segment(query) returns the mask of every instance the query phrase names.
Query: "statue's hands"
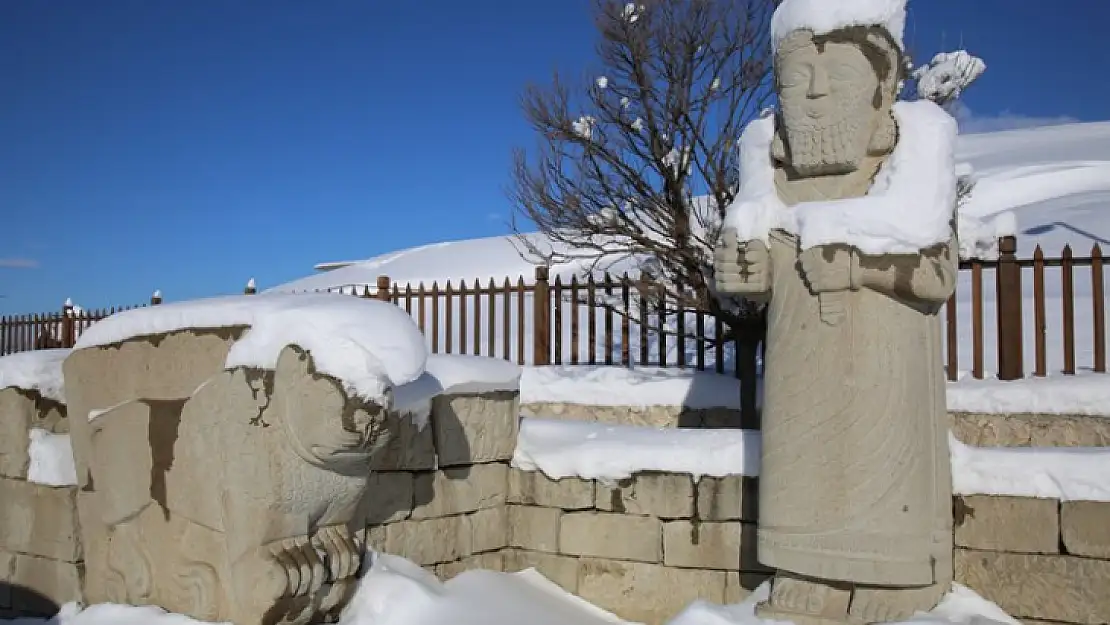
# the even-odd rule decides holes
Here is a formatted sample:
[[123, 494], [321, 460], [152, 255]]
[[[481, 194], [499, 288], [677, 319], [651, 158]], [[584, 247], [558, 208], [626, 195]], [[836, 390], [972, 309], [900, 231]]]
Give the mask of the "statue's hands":
[[853, 282], [853, 273], [859, 274], [858, 258], [849, 247], [842, 245], [828, 245], [805, 249], [799, 256], [799, 265], [803, 276], [812, 293], [840, 292], [858, 288]]
[[736, 231], [728, 228], [722, 232], [715, 250], [714, 264], [716, 288], [720, 293], [739, 295], [751, 295], [764, 293], [770, 290], [771, 278], [770, 254], [766, 245], [760, 241], [755, 240], [740, 244], [737, 239]]

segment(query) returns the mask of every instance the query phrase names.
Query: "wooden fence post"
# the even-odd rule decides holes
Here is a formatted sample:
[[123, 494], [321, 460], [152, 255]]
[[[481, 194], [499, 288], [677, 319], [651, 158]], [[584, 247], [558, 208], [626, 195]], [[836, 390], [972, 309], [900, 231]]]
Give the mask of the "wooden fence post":
[[63, 306], [62, 319], [62, 347], [66, 348], [70, 348], [74, 347], [76, 341], [75, 322], [75, 310], [71, 300], [67, 298]]
[[998, 351], [998, 378], [1003, 381], [1020, 379], [1024, 376], [1023, 355], [1023, 340], [1021, 268], [1016, 259], [1016, 236], [1006, 236], [999, 239], [999, 255], [996, 280], [997, 291]]
[[533, 366], [545, 366], [550, 364], [550, 304], [549, 281], [549, 269], [543, 265], [535, 269], [535, 286], [533, 292]]
[[160, 290], [155, 290], [152, 295], [150, 299], [150, 305], [155, 306], [162, 304], [162, 295]]
[[375, 295], [376, 299], [386, 302], [391, 302], [391, 295], [390, 291], [392, 282], [388, 276], [382, 275], [376, 279], [376, 291]]

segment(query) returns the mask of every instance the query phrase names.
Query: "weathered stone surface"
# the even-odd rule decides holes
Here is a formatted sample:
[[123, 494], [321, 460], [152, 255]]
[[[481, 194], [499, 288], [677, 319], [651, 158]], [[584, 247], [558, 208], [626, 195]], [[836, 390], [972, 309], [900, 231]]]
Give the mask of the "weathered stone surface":
[[578, 593], [578, 572], [579, 562], [578, 558], [547, 553], [517, 549], [509, 549], [504, 552], [506, 572], [514, 572], [530, 568], [534, 568], [540, 573], [567, 591], [573, 593]]
[[559, 540], [559, 551], [564, 554], [608, 559], [661, 562], [661, 523], [657, 518], [619, 514], [587, 512], [565, 513], [560, 523]]
[[756, 521], [758, 509], [758, 479], [741, 476], [730, 476], [725, 478], [704, 477], [695, 485], [696, 503], [696, 511], [695, 518], [707, 521], [730, 521], [735, 520]]
[[434, 470], [437, 466], [435, 441], [433, 427], [427, 422], [422, 427], [407, 414], [389, 413], [386, 417], [384, 424], [387, 432], [387, 441], [384, 447], [374, 454], [371, 463], [372, 469], [376, 471], [415, 471]]
[[28, 450], [29, 440], [28, 435], [34, 415], [34, 402], [26, 394], [15, 388], [0, 389], [0, 477], [26, 479], [29, 462]]
[[483, 509], [467, 516], [471, 534], [471, 553], [478, 554], [502, 549], [508, 546], [509, 538], [508, 512], [505, 505]]
[[1069, 554], [1098, 558], [1110, 559], [1110, 502], [1077, 502], [1063, 502], [1061, 508], [1061, 527], [1064, 546]]
[[411, 516], [414, 505], [414, 477], [412, 473], [400, 471], [375, 471], [370, 474], [366, 493], [363, 504], [366, 508], [365, 517], [367, 525], [383, 524], [407, 519]]
[[384, 552], [402, 556], [420, 565], [433, 565], [457, 561], [472, 554], [472, 535], [469, 517], [463, 516], [404, 521], [390, 524], [385, 526]]
[[1068, 415], [1030, 414], [982, 414], [954, 412], [949, 415], [952, 431], [958, 440], [968, 445], [990, 447], [1095, 447], [1110, 446], [1110, 420], [1103, 417]]
[[[508, 482], [508, 464], [493, 463], [458, 467], [448, 467], [438, 471], [415, 474], [415, 489], [420, 496], [412, 514], [413, 519], [432, 518], [472, 512], [491, 507], [504, 505]], [[431, 493], [427, 499], [423, 499], [426, 493]]]
[[[129, 341], [122, 346], [79, 350], [64, 363], [68, 394], [80, 407], [75, 414], [96, 413], [95, 420], [74, 419], [71, 427], [81, 491], [81, 526], [89, 584], [85, 591], [90, 602], [150, 603], [206, 621], [230, 621], [245, 625], [306, 622], [331, 616], [354, 590], [361, 551], [350, 532], [361, 524], [371, 458], [384, 442], [384, 414], [380, 407], [347, 397], [340, 382], [317, 373], [309, 354], [293, 346], [282, 350], [273, 372], [223, 369], [227, 343], [218, 333], [198, 336], [185, 332], [158, 339]], [[190, 384], [162, 377], [183, 375]], [[112, 364], [106, 377], [96, 368]]]
[[523, 471], [510, 468], [509, 478], [508, 503], [533, 505], [572, 510], [593, 509], [595, 496], [595, 482], [576, 478], [566, 478], [559, 480], [551, 480], [540, 471]]
[[1110, 622], [1110, 561], [1058, 555], [1012, 554], [958, 549], [955, 554], [956, 581], [969, 587], [987, 599], [996, 603], [1009, 614], [1017, 618], [1029, 618], [1095, 625]]
[[467, 571], [478, 570], [501, 571], [505, 570], [504, 561], [505, 557], [502, 552], [484, 553], [467, 557], [455, 562], [439, 564], [435, 566], [435, 573], [441, 580], [446, 581]]
[[529, 506], [509, 505], [507, 509], [507, 515], [509, 526], [509, 546], [528, 550], [552, 553], [559, 553], [560, 527], [562, 518], [564, 514], [560, 509]]
[[11, 608], [11, 592], [12, 588], [9, 583], [4, 583], [10, 581], [14, 567], [14, 554], [0, 550], [0, 609]]
[[516, 445], [519, 417], [519, 393], [513, 390], [470, 395], [444, 395], [433, 399], [432, 418], [439, 466], [442, 467], [511, 460]]
[[1002, 497], [977, 495], [958, 497], [954, 500], [954, 517], [955, 545], [979, 550], [1053, 554], [1059, 552], [1060, 533], [1058, 509], [1060, 503], [1056, 500], [1012, 497]]
[[700, 599], [719, 604], [723, 603], [725, 594], [726, 572], [671, 568], [656, 564], [583, 558], [579, 565], [578, 593], [580, 597], [631, 621], [652, 624], [662, 623], [679, 612], [693, 601]]
[[[48, 614], [63, 604], [72, 601], [83, 601], [82, 582], [84, 572], [82, 564], [60, 561], [21, 554], [13, 554], [11, 558], [11, 574], [8, 581], [18, 590], [11, 591], [11, 608], [17, 611], [27, 613]], [[18, 593], [19, 588], [28, 589], [30, 593]], [[41, 601], [42, 597], [49, 601]]]
[[740, 568], [741, 538], [741, 524], [737, 522], [693, 522], [682, 520], [663, 523], [663, 563], [668, 566], [685, 568], [716, 569], [737, 572]]
[[27, 554], [69, 562], [78, 562], [81, 557], [74, 488], [54, 488], [18, 480], [0, 478], [0, 550]]
[[655, 473], [640, 473], [623, 482], [616, 488], [597, 487], [596, 508], [600, 510], [626, 514], [655, 516], [663, 519], [688, 518], [692, 516], [694, 511], [694, 490], [692, 477], [688, 475]]
[[695, 409], [682, 406], [664, 405], [642, 406], [607, 406], [561, 403], [532, 402], [520, 405], [521, 416], [561, 419], [566, 420], [655, 427], [712, 428], [738, 428], [742, 427], [740, 411], [725, 407], [715, 408]]

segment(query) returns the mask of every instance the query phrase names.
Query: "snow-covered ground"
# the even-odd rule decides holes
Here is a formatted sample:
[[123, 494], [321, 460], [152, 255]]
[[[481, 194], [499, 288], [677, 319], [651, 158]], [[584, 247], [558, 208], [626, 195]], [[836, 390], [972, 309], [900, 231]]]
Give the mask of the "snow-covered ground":
[[[1110, 122], [1098, 122], [960, 136], [956, 159], [972, 165], [979, 182], [963, 213], [985, 220], [1009, 210], [1015, 216], [1019, 257], [1030, 258], [1039, 244], [1049, 257], [1058, 257], [1067, 243], [1079, 257], [1088, 256], [1093, 245], [1110, 243]], [[505, 278], [533, 283], [534, 265], [523, 259], [513, 238], [503, 236], [433, 244], [386, 254], [368, 260], [325, 264], [331, 269], [270, 289], [281, 292], [336, 289], [357, 285], [374, 287], [378, 275], [388, 275], [395, 283], [411, 285], [453, 282], [480, 280], [484, 286], [491, 277], [500, 285]], [[1078, 267], [1074, 273], [1077, 362], [1081, 368], [1092, 364], [1093, 326], [1090, 269]], [[1062, 327], [1063, 305], [1059, 269], [1049, 268], [1046, 279], [1048, 364], [1050, 372], [1063, 369]], [[961, 373], [972, 369], [971, 272], [962, 271], [957, 290], [959, 318], [959, 360]], [[985, 271], [983, 289], [984, 364], [988, 377], [997, 367], [994, 272]], [[517, 302], [510, 301], [509, 335], [504, 336], [501, 300], [497, 300], [495, 353], [501, 356], [506, 338], [515, 359], [517, 342], [523, 339], [526, 360], [531, 361], [531, 335], [517, 336]], [[1031, 372], [1034, 364], [1032, 269], [1023, 274], [1025, 296], [1025, 368]], [[553, 266], [552, 278], [561, 277], [565, 282], [585, 271], [585, 261]], [[588, 345], [586, 333], [588, 312], [580, 311], [579, 352], [584, 361]], [[570, 313], [564, 305], [563, 359], [570, 361]], [[440, 306], [439, 342], [442, 350], [446, 343], [445, 306]], [[625, 260], [613, 265], [613, 271], [635, 274], [636, 262]], [[487, 332], [489, 307], [483, 297], [480, 326]], [[634, 329], [630, 350], [635, 359], [639, 353], [639, 336]], [[668, 360], [674, 363], [678, 350], [672, 338], [667, 345]], [[458, 299], [453, 330], [456, 351], [459, 344]], [[529, 234], [527, 239], [542, 247], [550, 244], [541, 235]], [[649, 338], [650, 357], [657, 362], [656, 337]], [[531, 297], [525, 297], [525, 318], [531, 318]], [[472, 303], [466, 308], [472, 326], [475, 312]], [[595, 320], [599, 336], [603, 329], [601, 315]], [[613, 320], [619, 335], [620, 320]], [[487, 336], [480, 343], [485, 351]], [[690, 317], [687, 328], [694, 328]]]

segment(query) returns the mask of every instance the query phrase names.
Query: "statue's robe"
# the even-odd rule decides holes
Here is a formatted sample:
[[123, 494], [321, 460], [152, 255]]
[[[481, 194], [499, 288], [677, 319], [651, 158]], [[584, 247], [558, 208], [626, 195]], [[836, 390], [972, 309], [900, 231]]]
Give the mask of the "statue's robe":
[[795, 236], [777, 229], [771, 233], [771, 287], [765, 361], [758, 541], [758, 558], [763, 564], [813, 578], [887, 586], [920, 586], [951, 581], [951, 480], [939, 311], [955, 289], [954, 241], [916, 255], [862, 257], [861, 265], [871, 285], [830, 296], [843, 308], [843, 317], [834, 325], [822, 319], [819, 298], [810, 292], [799, 265], [799, 251]]

